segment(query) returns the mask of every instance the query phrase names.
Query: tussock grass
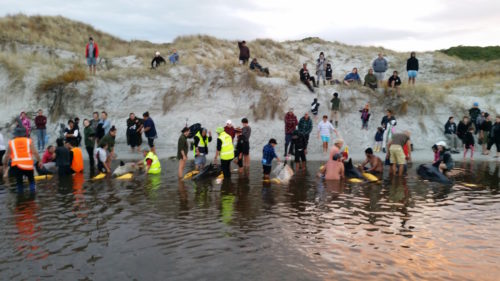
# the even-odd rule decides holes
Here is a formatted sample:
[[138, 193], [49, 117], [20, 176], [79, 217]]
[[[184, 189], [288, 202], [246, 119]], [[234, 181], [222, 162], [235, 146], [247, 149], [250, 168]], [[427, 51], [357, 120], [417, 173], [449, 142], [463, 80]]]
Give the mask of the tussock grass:
[[259, 100], [251, 105], [250, 108], [254, 117], [256, 121], [269, 118], [274, 120], [276, 117], [281, 118], [284, 116], [285, 112], [282, 105], [287, 101], [283, 94], [282, 90], [275, 88], [265, 88], [260, 94]]
[[23, 80], [26, 72], [26, 68], [21, 64], [16, 55], [11, 55], [4, 53], [0, 53], [0, 67], [5, 68], [8, 73], [8, 76], [10, 81], [9, 88], [13, 89], [17, 86], [25, 87]]
[[172, 87], [167, 90], [163, 97], [163, 101], [162, 108], [164, 116], [168, 111], [169, 111], [177, 104], [179, 100], [178, 99], [179, 95], [176, 90], [176, 89]]

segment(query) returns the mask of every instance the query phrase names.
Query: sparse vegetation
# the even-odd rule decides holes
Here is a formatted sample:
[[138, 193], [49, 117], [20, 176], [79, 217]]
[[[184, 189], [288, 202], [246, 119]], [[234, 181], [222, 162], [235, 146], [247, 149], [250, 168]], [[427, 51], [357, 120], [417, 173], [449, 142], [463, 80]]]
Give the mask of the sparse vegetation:
[[285, 113], [282, 104], [286, 103], [286, 98], [283, 94], [281, 90], [276, 88], [267, 88], [260, 93], [260, 97], [258, 101], [250, 106], [250, 108], [256, 121], [268, 118], [273, 119], [277, 117], [282, 118]]

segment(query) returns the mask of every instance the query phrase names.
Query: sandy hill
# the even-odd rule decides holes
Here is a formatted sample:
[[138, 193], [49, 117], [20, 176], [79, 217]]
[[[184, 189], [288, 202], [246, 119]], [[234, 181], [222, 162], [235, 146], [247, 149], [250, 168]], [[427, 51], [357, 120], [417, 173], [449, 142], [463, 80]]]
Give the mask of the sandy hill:
[[[283, 114], [291, 106], [299, 117], [310, 108], [310, 104], [315, 96], [321, 102], [320, 115], [328, 114], [329, 101], [333, 92], [339, 92], [342, 102], [342, 119], [339, 130], [349, 146], [360, 150], [373, 144], [373, 136], [386, 108], [393, 108], [398, 120], [398, 130], [409, 129], [413, 132], [416, 149], [427, 149], [434, 142], [442, 139], [443, 126], [449, 115], [462, 116], [474, 101], [478, 101], [482, 109], [494, 113], [500, 113], [500, 71], [497, 61], [466, 61], [437, 52], [416, 53], [421, 67], [416, 87], [407, 87], [405, 70], [408, 53], [401, 53], [378, 47], [349, 46], [338, 42], [329, 42], [317, 38], [280, 42], [267, 39], [260, 39], [248, 42], [252, 57], [257, 57], [263, 66], [269, 67], [271, 74], [269, 78], [259, 76], [237, 63], [238, 52], [237, 42], [202, 35], [182, 36], [167, 44], [157, 44], [141, 41], [126, 41], [97, 30], [86, 24], [59, 17], [17, 15], [0, 18], [0, 91], [4, 121], [8, 122], [21, 111], [35, 112], [40, 107], [50, 114], [50, 136], [58, 136], [58, 124], [76, 116], [89, 117], [93, 111], [106, 110], [119, 130], [119, 141], [124, 142], [125, 121], [130, 112], [141, 113], [148, 110], [157, 124], [159, 134], [158, 147], [169, 155], [173, 155], [180, 129], [187, 123], [199, 122], [213, 131], [228, 119], [232, 119], [237, 125], [242, 117], [249, 117], [253, 130], [251, 144], [256, 155], [260, 153], [260, 147], [272, 136], [283, 144]], [[311, 71], [321, 50], [331, 62], [335, 78], [340, 80], [355, 66], [363, 78], [378, 52], [384, 52], [391, 70], [398, 70], [404, 83], [401, 99], [385, 94], [383, 89], [375, 92], [363, 87], [321, 86], [313, 95], [299, 81], [298, 72], [303, 62], [309, 62]], [[97, 76], [88, 76], [85, 66], [84, 48], [89, 34], [94, 37], [100, 48], [100, 56]], [[150, 62], [156, 49], [166, 56], [175, 47], [180, 55], [180, 64], [164, 66], [156, 70], [150, 70]], [[362, 131], [359, 111], [369, 101], [372, 113], [369, 131]], [[311, 156], [320, 154], [319, 140], [313, 136], [310, 149]]]

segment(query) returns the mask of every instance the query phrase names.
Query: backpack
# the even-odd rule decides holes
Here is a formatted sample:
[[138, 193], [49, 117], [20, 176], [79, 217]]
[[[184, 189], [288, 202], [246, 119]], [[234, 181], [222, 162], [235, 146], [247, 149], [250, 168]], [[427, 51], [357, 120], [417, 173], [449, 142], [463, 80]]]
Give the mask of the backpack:
[[97, 126], [95, 135], [96, 137], [96, 138], [100, 139], [104, 137], [105, 131], [103, 127], [103, 123], [99, 123]]
[[189, 134], [187, 138], [193, 138], [200, 130], [201, 132], [202, 127], [200, 123], [196, 123], [192, 125], [189, 128]]

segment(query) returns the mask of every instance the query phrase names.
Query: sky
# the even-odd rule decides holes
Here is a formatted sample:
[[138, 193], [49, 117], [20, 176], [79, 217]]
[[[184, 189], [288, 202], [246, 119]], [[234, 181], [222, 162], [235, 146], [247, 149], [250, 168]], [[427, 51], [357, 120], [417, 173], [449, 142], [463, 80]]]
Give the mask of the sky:
[[390, 0], [369, 1], [365, 0], [342, 1], [328, 0], [201, 0], [53, 0], [0, 0], [0, 16], [21, 13], [32, 15], [59, 15], [90, 24], [98, 29], [127, 40], [133, 39], [146, 40], [158, 43], [173, 41], [177, 36], [197, 34], [207, 34], [223, 39], [239, 39], [250, 40], [258, 38], [270, 38], [279, 41], [301, 39], [307, 37], [319, 37], [326, 40], [356, 45], [379, 46], [400, 51], [421, 51], [441, 49], [459, 45], [479, 46], [500, 45], [500, 0], [420, 0], [416, 1]]

